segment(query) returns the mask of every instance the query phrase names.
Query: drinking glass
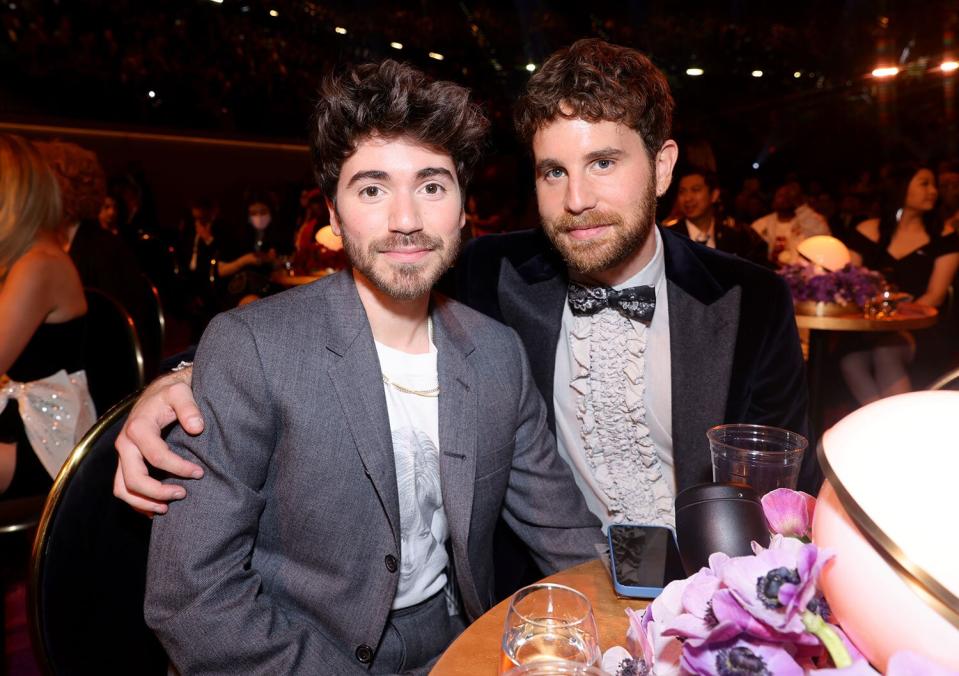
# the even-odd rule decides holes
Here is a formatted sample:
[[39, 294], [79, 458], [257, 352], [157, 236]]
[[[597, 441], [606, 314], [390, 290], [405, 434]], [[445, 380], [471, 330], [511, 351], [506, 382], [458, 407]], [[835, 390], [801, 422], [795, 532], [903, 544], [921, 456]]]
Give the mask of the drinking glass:
[[611, 676], [606, 672], [596, 666], [562, 660], [550, 660], [531, 663], [511, 669], [505, 676]]
[[779, 428], [761, 425], [737, 424], [715, 426], [707, 432], [712, 458], [714, 482], [723, 483], [745, 484], [753, 488], [760, 498], [771, 490], [782, 487], [795, 489], [804, 452], [808, 444], [807, 440], [799, 434]]
[[589, 600], [579, 591], [563, 585], [545, 583], [528, 586], [520, 590], [511, 598], [507, 613], [502, 644], [503, 652], [500, 673], [505, 673], [516, 667], [542, 661], [563, 660], [588, 665], [596, 664], [600, 657], [597, 626]]

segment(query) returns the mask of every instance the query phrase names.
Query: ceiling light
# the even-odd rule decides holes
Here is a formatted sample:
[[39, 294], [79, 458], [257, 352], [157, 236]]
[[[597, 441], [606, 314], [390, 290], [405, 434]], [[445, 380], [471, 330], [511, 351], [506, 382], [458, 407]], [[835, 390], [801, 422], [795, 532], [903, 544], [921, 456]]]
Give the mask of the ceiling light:
[[689, 76], [696, 77], [704, 75], [704, 69], [696, 67], [686, 69], [686, 74]]
[[444, 60], [444, 58], [443, 54], [436, 52], [429, 52], [428, 55], [432, 59], [440, 61]]
[[533, 63], [528, 63], [525, 67], [526, 70], [531, 73], [535, 71], [537, 66]]
[[270, 16], [275, 18], [279, 16], [278, 10], [272, 9], [268, 12]]
[[756, 69], [758, 70], [754, 70], [751, 72], [751, 76], [755, 78], [759, 78], [763, 77], [763, 72], [764, 71]]
[[148, 97], [152, 99], [156, 97], [156, 92], [153, 90], [149, 90], [147, 93]]
[[347, 29], [343, 27], [338, 26], [334, 29], [337, 34], [344, 35], [348, 34], [347, 33]]
[[801, 77], [801, 73], [800, 71], [796, 71], [793, 73], [793, 77], [797, 79]]
[[952, 60], [944, 61], [940, 66], [940, 70], [945, 73], [953, 72], [959, 69], [959, 62]]
[[403, 49], [403, 45], [402, 43], [393, 41], [394, 42], [390, 42], [390, 46], [395, 49], [399, 50]]

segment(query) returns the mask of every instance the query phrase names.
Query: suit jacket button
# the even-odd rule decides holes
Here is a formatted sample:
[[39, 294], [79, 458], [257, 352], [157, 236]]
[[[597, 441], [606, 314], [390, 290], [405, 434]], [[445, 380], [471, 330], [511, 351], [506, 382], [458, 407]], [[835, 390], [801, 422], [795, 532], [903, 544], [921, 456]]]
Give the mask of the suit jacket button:
[[371, 647], [365, 644], [362, 644], [356, 648], [355, 653], [356, 659], [363, 664], [368, 664], [372, 661], [373, 655], [373, 651]]
[[398, 562], [395, 556], [391, 554], [387, 554], [385, 558], [385, 563], [387, 570], [391, 573], [395, 573], [398, 567]]

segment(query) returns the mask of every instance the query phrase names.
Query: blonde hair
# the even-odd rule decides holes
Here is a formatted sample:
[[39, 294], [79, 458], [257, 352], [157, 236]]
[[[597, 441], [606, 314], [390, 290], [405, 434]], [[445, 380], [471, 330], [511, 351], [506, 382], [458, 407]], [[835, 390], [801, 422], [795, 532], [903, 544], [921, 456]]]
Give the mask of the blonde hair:
[[31, 245], [40, 231], [55, 231], [61, 224], [61, 202], [60, 189], [55, 175], [38, 151], [27, 141], [19, 136], [0, 133], [0, 278], [5, 277], [10, 267]]

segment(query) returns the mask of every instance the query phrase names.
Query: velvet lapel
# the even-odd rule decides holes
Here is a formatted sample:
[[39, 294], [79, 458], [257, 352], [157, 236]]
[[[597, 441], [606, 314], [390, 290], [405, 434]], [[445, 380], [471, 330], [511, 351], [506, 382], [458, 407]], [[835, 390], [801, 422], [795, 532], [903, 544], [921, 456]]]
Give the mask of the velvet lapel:
[[352, 276], [348, 271], [338, 274], [327, 288], [324, 299], [328, 314], [326, 323], [327, 349], [339, 357], [329, 369], [328, 373], [341, 407], [340, 412], [326, 411], [324, 415], [339, 415], [348, 425], [366, 474], [374, 487], [390, 523], [397, 551], [400, 547], [400, 525], [396, 475], [391, 433], [381, 371], [368, 319], [358, 296]]
[[434, 319], [434, 340], [436, 345], [439, 388], [439, 439], [441, 486], [445, 510], [454, 547], [454, 562], [460, 589], [470, 617], [476, 617], [484, 611], [472, 582], [473, 577], [468, 556], [469, 529], [474, 496], [477, 435], [478, 429], [476, 391], [473, 371], [467, 360], [475, 348], [472, 341], [450, 308], [448, 299], [436, 295], [432, 315]]
[[677, 234], [663, 231], [669, 308], [672, 408], [672, 440], [678, 490], [709, 479], [711, 462], [705, 434], [711, 425], [724, 419], [739, 321], [741, 287], [725, 290], [691, 249], [692, 243]]
[[507, 259], [503, 261], [498, 282], [498, 298], [503, 322], [517, 331], [526, 349], [534, 379], [547, 405], [548, 419], [551, 429], [555, 430], [554, 408], [552, 402], [556, 350], [567, 291], [568, 281], [564, 265], [553, 256], [544, 253], [531, 258], [515, 269]]

